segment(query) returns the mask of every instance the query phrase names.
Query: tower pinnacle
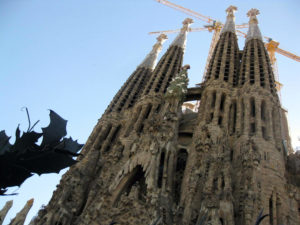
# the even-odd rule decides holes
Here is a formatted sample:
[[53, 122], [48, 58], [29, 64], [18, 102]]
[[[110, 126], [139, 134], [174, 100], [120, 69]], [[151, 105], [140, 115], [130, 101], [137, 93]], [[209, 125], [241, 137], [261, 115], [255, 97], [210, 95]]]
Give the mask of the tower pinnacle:
[[172, 46], [177, 46], [182, 48], [185, 49], [187, 33], [189, 31], [189, 27], [193, 22], [193, 20], [189, 18], [187, 18], [182, 22], [183, 26], [184, 27], [182, 27], [180, 32], [171, 45]]
[[235, 19], [234, 12], [237, 11], [237, 7], [232, 5], [230, 6], [226, 9], [227, 15], [226, 23], [225, 24], [221, 32], [221, 33], [226, 32], [231, 32], [235, 33]]
[[166, 41], [164, 40], [168, 39], [166, 35], [164, 34], [162, 34], [157, 37], [157, 42], [153, 46], [152, 50], [146, 57], [143, 61], [138, 67], [143, 67], [148, 68], [152, 70], [153, 70], [156, 62], [157, 57], [159, 53], [162, 49], [162, 44]]
[[259, 10], [257, 9], [252, 8], [252, 9], [248, 11], [247, 15], [250, 19], [249, 20], [249, 27], [247, 35], [246, 42], [250, 40], [251, 39], [257, 39], [262, 40], [262, 36], [258, 26], [258, 21], [256, 16], [260, 14]]

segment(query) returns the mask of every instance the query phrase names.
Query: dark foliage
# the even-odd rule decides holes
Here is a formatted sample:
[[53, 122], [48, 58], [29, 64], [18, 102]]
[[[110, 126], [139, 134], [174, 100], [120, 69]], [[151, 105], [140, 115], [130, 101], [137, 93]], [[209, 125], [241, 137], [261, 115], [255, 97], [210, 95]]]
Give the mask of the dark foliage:
[[[50, 110], [50, 123], [48, 127], [42, 128], [42, 133], [37, 133], [32, 130], [36, 123], [30, 128], [30, 121], [28, 111], [27, 112], [29, 122], [29, 126], [28, 130], [22, 134], [18, 126], [16, 130], [16, 139], [14, 144], [12, 146], [9, 142], [10, 137], [6, 135], [4, 130], [0, 132], [0, 195], [4, 195], [8, 187], [15, 186], [20, 186], [24, 181], [35, 173], [40, 175], [47, 173], [57, 173], [62, 169], [71, 166], [77, 162], [72, 157], [80, 155], [77, 152], [81, 149], [83, 145], [79, 144], [71, 138], [65, 138], [66, 134], [66, 127], [67, 121], [62, 118], [52, 110]], [[41, 136], [43, 139], [40, 145], [35, 144]]]

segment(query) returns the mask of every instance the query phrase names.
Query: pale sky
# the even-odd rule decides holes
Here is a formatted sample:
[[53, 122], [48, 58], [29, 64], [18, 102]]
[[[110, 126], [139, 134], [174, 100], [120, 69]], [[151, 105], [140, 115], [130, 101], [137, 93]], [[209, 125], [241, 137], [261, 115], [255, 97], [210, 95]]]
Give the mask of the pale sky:
[[[34, 130], [38, 132], [49, 123], [48, 109], [52, 109], [68, 121], [67, 133], [81, 143], [85, 143], [94, 126], [117, 91], [149, 52], [155, 42], [156, 36], [147, 35], [151, 31], [177, 29], [181, 27], [181, 23], [187, 15], [151, 0], [111, 0], [107, 1], [87, 0], [0, 0], [0, 97], [1, 107], [0, 130], [6, 130], [7, 135], [13, 136], [18, 123], [23, 131], [28, 127], [26, 113], [20, 109], [28, 106], [32, 123], [41, 120]], [[216, 0], [204, 1], [194, 0], [172, 0], [172, 2], [224, 22], [226, 17], [225, 10], [230, 4], [238, 7], [236, 14], [236, 24], [248, 23], [246, 13], [252, 8], [258, 8], [261, 13], [258, 18], [262, 34], [280, 42], [279, 47], [300, 56], [299, 34], [300, 30], [300, 0]], [[300, 134], [300, 120], [298, 116], [300, 109], [298, 102], [300, 98], [300, 63], [281, 55], [277, 55], [280, 80], [284, 85], [281, 93], [283, 107], [287, 109], [291, 134], [294, 147], [300, 144], [297, 139]], [[9, 199], [14, 199], [14, 205], [4, 223], [8, 223], [31, 197], [36, 199], [26, 221], [27, 225], [43, 203], [47, 204], [61, 176], [53, 174], [30, 177], [20, 188], [14, 187], [9, 189], [9, 193], [18, 192], [17, 196], [0, 197], [0, 209]], [[184, 60], [184, 64], [190, 64], [189, 77], [191, 86], [201, 82], [212, 34], [206, 31], [189, 33]], [[171, 34], [164, 45], [162, 55], [177, 34]], [[193, 18], [195, 22], [191, 27], [201, 27], [208, 24]], [[244, 47], [244, 39], [240, 36], [239, 41], [240, 50]], [[11, 143], [15, 140], [12, 136]]]

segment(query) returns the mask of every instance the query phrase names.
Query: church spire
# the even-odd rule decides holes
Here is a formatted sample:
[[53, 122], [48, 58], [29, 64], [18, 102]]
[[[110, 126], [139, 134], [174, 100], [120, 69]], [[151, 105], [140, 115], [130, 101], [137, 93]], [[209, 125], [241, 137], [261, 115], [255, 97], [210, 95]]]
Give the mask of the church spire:
[[249, 29], [247, 35], [245, 46], [243, 52], [240, 69], [240, 85], [255, 85], [264, 89], [270, 90], [272, 94], [276, 94], [274, 79], [274, 76], [267, 51], [262, 40], [262, 36], [258, 26], [258, 21], [256, 17], [259, 13], [259, 10], [255, 9], [251, 9], [247, 14], [249, 18], [250, 16], [249, 23]]
[[157, 37], [157, 41], [155, 45], [153, 46], [152, 50], [146, 57], [143, 61], [138, 67], [143, 67], [148, 68], [152, 70], [154, 69], [157, 58], [157, 57], [159, 53], [162, 49], [162, 45], [165, 41], [167, 38], [168, 37], [164, 34], [161, 34], [161, 35]]
[[237, 11], [237, 7], [232, 5], [230, 6], [226, 9], [227, 14], [227, 18], [224, 26], [221, 32], [222, 33], [227, 32], [231, 32], [235, 33], [235, 19], [234, 12]]
[[234, 13], [238, 8], [234, 6], [230, 6], [226, 9], [227, 15], [227, 19], [225, 24], [221, 32], [219, 40], [217, 42], [212, 55], [211, 56], [207, 72], [205, 76], [205, 81], [212, 80], [219, 80], [222, 82], [227, 82], [234, 86], [237, 85], [238, 80], [238, 76], [237, 72], [239, 65], [239, 49], [236, 36], [235, 29], [235, 24], [234, 19], [235, 21]]
[[258, 21], [256, 16], [260, 14], [259, 10], [257, 9], [252, 8], [249, 12], [248, 10], [247, 16], [251, 19], [249, 19], [249, 27], [247, 35], [246, 42], [247, 42], [252, 39], [258, 39], [262, 41], [262, 36], [260, 30], [258, 26]]
[[182, 22], [183, 26], [179, 34], [172, 43], [171, 46], [177, 46], [182, 48], [185, 49], [186, 42], [187, 36], [187, 32], [189, 32], [189, 27], [191, 23], [192, 25], [193, 21], [193, 20], [189, 18], [187, 18]]
[[188, 18], [183, 21], [183, 27], [178, 35], [169, 47], [166, 52], [159, 61], [152, 74], [142, 95], [148, 95], [150, 92], [155, 93], [165, 93], [168, 87], [170, 82], [175, 75], [180, 71], [182, 64], [185, 47], [186, 43], [187, 33], [189, 30], [189, 26], [193, 21], [192, 19]]
[[105, 112], [108, 113], [115, 111], [119, 112], [125, 109], [132, 108], [135, 103], [138, 99], [149, 79], [154, 69], [157, 57], [162, 48], [163, 43], [167, 38], [166, 34], [161, 34], [157, 39], [156, 43], [153, 47], [151, 51], [145, 58], [142, 62], [131, 75], [124, 84], [115, 96], [108, 107]]

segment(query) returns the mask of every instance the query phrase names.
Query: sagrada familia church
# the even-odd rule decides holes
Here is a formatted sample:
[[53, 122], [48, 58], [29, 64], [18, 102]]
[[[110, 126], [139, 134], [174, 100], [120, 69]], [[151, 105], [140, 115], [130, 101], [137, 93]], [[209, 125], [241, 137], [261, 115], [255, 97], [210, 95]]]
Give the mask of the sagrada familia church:
[[[274, 76], [268, 53], [265, 48], [257, 20], [258, 10], [252, 9], [248, 12], [249, 20], [249, 28], [243, 51], [239, 49], [235, 30], [234, 7], [228, 7], [227, 12], [227, 19], [213, 53], [203, 82], [195, 87], [188, 88], [188, 73], [189, 65], [182, 65], [188, 32], [192, 19], [184, 19], [181, 31], [156, 65], [156, 60], [166, 36], [160, 35], [152, 50], [130, 76], [115, 96], [94, 128], [83, 149], [78, 161], [62, 178], [48, 205], [40, 211], [32, 223], [36, 225], [111, 225], [115, 224], [154, 225], [166, 224], [187, 225], [254, 225], [260, 212], [269, 215], [260, 224], [265, 225], [300, 225], [300, 180], [298, 176], [300, 169], [300, 161], [297, 154], [292, 153], [286, 117], [275, 88]], [[198, 100], [198, 107], [196, 111], [181, 109], [185, 101]]]

